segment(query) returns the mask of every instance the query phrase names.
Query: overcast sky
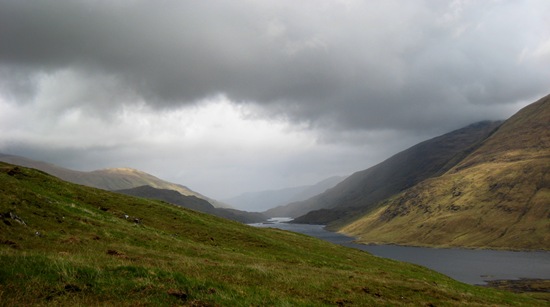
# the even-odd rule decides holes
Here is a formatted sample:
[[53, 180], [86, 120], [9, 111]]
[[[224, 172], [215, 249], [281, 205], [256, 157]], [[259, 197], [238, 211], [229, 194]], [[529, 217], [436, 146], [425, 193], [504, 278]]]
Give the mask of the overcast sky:
[[188, 187], [218, 200], [245, 192], [312, 184], [333, 175], [346, 175], [367, 168], [420, 141], [481, 120], [507, 118], [527, 104], [550, 93], [550, 0], [474, 0], [470, 1], [414, 0], [356, 1], [352, 0], [258, 1], [217, 0], [207, 1], [164, 1], [0, 0], [0, 152], [46, 161], [82, 171], [111, 167], [133, 167]]

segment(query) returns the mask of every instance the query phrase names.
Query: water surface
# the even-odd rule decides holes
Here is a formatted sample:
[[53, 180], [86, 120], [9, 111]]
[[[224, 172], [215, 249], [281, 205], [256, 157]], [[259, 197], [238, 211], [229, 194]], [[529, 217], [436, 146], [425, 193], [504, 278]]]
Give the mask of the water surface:
[[354, 238], [325, 230], [323, 225], [289, 224], [283, 222], [291, 220], [287, 218], [270, 219], [267, 223], [250, 224], [257, 227], [272, 227], [300, 233], [316, 237], [337, 244], [362, 250], [378, 256], [421, 265], [437, 271], [460, 281], [471, 284], [484, 284], [486, 280], [532, 278], [550, 279], [550, 252], [525, 252], [447, 248], [443, 249], [435, 248], [413, 247], [390, 245], [366, 245], [354, 243]]

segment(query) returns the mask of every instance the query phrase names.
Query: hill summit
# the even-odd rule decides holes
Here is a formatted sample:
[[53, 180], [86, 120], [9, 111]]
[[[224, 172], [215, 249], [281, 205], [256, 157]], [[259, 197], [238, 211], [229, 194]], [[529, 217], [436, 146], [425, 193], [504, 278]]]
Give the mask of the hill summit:
[[216, 207], [224, 208], [229, 206], [201, 194], [183, 185], [170, 182], [163, 180], [145, 172], [131, 168], [109, 168], [87, 172], [68, 169], [49, 163], [34, 160], [19, 156], [3, 154], [0, 153], [0, 161], [4, 162], [37, 169], [67, 181], [74, 183], [96, 188], [112, 191], [136, 188], [142, 186], [148, 186], [159, 189], [173, 190], [185, 196], [194, 196], [206, 200]]

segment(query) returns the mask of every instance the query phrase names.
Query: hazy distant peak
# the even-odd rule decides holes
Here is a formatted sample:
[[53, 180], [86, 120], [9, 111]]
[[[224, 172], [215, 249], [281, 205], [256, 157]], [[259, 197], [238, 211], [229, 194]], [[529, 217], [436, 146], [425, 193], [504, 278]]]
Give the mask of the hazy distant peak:
[[113, 173], [122, 174], [146, 174], [150, 176], [155, 176], [146, 173], [142, 171], [135, 169], [127, 167], [119, 167], [115, 168], [108, 168], [92, 171], [95, 172]]
[[136, 172], [143, 173], [143, 172], [133, 168], [125, 167], [118, 167], [114, 168], [108, 168], [102, 169], [100, 170], [107, 171], [121, 171], [132, 172]]
[[0, 153], [0, 161], [9, 163], [38, 169], [67, 181], [97, 188], [108, 190], [114, 190], [129, 189], [140, 186], [149, 185], [159, 189], [167, 189], [176, 191], [182, 195], [193, 196], [204, 199], [212, 204], [216, 207], [230, 207], [227, 205], [219, 202], [194, 191], [183, 185], [166, 181], [148, 173], [135, 169], [127, 167], [101, 169], [89, 172], [77, 171], [61, 167], [54, 164], [34, 160], [19, 156], [3, 154]]
[[297, 201], [305, 200], [326, 190], [334, 186], [346, 178], [343, 176], [332, 176], [312, 185], [308, 185], [274, 190], [267, 190], [255, 192], [248, 192], [223, 201], [239, 209], [251, 211], [263, 211]]

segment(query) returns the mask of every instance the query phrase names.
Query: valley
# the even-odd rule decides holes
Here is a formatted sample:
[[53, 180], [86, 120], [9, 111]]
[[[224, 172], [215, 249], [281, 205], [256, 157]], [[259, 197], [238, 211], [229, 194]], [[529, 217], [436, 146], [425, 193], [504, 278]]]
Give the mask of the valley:
[[436, 307], [457, 306], [550, 306], [550, 1], [389, 0], [379, 1], [326, 0], [322, 1], [142, 1], [0, 0], [0, 307], [25, 306], [193, 306], [197, 307], [392, 306]]
[[371, 256], [366, 253], [287, 231], [254, 228], [165, 203], [128, 196], [69, 183], [38, 171], [0, 162], [0, 209], [2, 222], [0, 226], [0, 298], [4, 305], [35, 305], [44, 304], [70, 306], [75, 305], [172, 305], [176, 304], [199, 305], [350, 305], [484, 305], [488, 304], [526, 306], [543, 304], [539, 298], [466, 285], [422, 267]]
[[[530, 306], [547, 304], [545, 283], [549, 274], [548, 189], [550, 98], [546, 97], [527, 107], [505, 122], [481, 122], [421, 143], [367, 170], [355, 173], [318, 195], [259, 213], [216, 207], [204, 195], [136, 170], [116, 169], [93, 172], [77, 172], [15, 156], [1, 155], [2, 159], [39, 168], [43, 171], [0, 162], [0, 299], [8, 305], [95, 305], [99, 303], [110, 305], [276, 305], [497, 305]], [[275, 214], [294, 212], [292, 224], [266, 224], [262, 229], [242, 224], [260, 222]], [[45, 172], [61, 175], [75, 183], [66, 182]], [[523, 250], [532, 252], [473, 250], [480, 249]], [[331, 233], [316, 224], [327, 222]], [[489, 287], [525, 293], [500, 292]], [[107, 191], [122, 184], [126, 188]], [[436, 249], [455, 247], [474, 249]]]
[[[358, 242], [366, 244], [391, 244], [438, 247], [455, 247], [524, 250], [548, 250], [550, 245], [550, 209], [548, 205], [550, 189], [550, 95], [523, 108], [508, 120], [479, 122], [422, 142], [392, 156], [384, 161], [365, 170], [359, 171], [347, 177], [333, 177], [314, 185], [244, 194], [231, 200], [238, 206], [262, 209], [272, 207], [264, 212], [247, 212], [228, 208], [225, 204], [193, 191], [183, 185], [171, 183], [137, 170], [117, 168], [86, 172], [80, 172], [16, 156], [0, 155], [0, 160], [37, 168], [72, 182], [136, 196], [161, 200], [195, 210], [245, 223], [259, 222], [269, 217], [288, 216], [293, 218], [293, 223], [324, 224], [328, 229], [356, 237]], [[316, 194], [305, 200], [294, 200]], [[285, 201], [291, 201], [285, 205], [276, 205]]]

